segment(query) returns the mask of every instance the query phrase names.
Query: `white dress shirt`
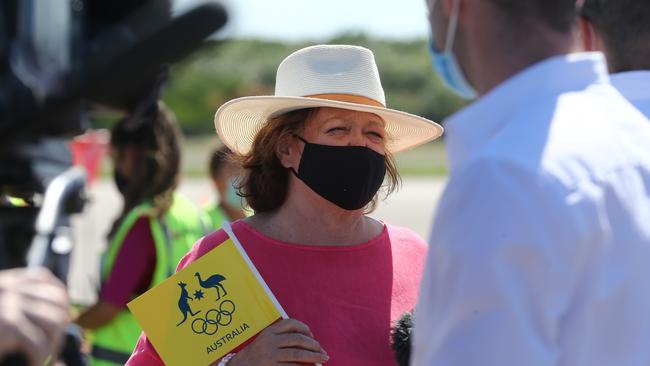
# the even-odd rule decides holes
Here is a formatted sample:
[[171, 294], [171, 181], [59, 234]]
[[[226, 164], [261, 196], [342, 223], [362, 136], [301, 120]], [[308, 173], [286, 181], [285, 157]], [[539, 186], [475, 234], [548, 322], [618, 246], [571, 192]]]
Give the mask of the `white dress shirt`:
[[650, 70], [640, 70], [638, 71], [631, 71], [612, 74], [610, 76], [612, 85], [629, 101], [648, 118], [650, 118]]
[[604, 60], [599, 52], [552, 57], [522, 71], [452, 117], [446, 123], [447, 146], [450, 163], [450, 179], [439, 204], [415, 318], [412, 366], [650, 366], [650, 123], [610, 85]]

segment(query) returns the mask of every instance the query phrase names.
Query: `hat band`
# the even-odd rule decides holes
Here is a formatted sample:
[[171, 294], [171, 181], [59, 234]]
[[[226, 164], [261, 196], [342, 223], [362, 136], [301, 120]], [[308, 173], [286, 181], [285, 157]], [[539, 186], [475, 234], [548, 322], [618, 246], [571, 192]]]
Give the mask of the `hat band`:
[[376, 107], [385, 108], [385, 105], [370, 98], [359, 96], [346, 94], [326, 93], [328, 94], [323, 94], [309, 95], [305, 97], [338, 101], [372, 106]]

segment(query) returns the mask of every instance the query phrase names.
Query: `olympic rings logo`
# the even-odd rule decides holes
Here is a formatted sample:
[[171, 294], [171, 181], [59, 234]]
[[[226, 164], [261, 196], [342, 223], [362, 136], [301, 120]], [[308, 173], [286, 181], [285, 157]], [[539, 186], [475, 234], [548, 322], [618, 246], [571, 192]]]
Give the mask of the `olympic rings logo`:
[[191, 326], [194, 333], [199, 334], [214, 335], [218, 330], [219, 326], [228, 326], [232, 321], [234, 312], [236, 308], [234, 303], [230, 300], [225, 300], [220, 303], [219, 309], [211, 309], [205, 313], [205, 318], [197, 318], [192, 321]]

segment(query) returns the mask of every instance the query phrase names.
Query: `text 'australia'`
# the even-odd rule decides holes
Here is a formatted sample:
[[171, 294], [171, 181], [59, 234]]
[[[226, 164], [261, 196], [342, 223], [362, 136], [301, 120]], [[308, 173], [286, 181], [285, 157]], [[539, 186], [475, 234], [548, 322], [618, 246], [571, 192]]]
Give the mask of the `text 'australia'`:
[[219, 348], [223, 347], [228, 343], [232, 341], [238, 336], [242, 334], [248, 329], [250, 328], [248, 324], [244, 322], [243, 324], [223, 336], [217, 340], [213, 344], [206, 346], [208, 354], [215, 351]]

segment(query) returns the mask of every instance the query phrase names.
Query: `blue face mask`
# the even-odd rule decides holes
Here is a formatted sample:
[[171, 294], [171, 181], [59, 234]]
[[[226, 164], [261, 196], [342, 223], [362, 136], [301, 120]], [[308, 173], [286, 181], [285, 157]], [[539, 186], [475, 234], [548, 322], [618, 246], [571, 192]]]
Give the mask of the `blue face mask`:
[[240, 208], [242, 207], [242, 199], [237, 193], [237, 189], [233, 186], [237, 183], [235, 179], [229, 179], [227, 192], [226, 194], [225, 201], [231, 205], [235, 207]]
[[461, 0], [455, 0], [454, 6], [448, 26], [446, 43], [443, 51], [438, 50], [433, 39], [429, 42], [429, 50], [432, 61], [432, 68], [441, 78], [448, 88], [463, 98], [468, 99], [476, 98], [478, 95], [476, 91], [468, 82], [452, 50], [458, 18], [458, 6]]

